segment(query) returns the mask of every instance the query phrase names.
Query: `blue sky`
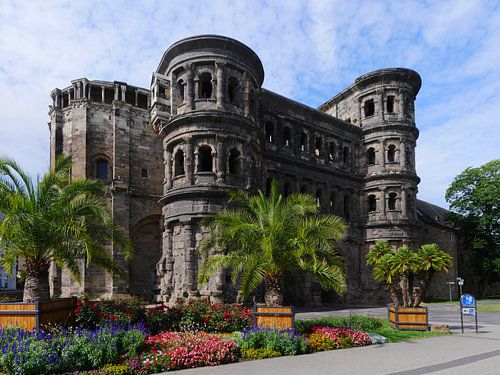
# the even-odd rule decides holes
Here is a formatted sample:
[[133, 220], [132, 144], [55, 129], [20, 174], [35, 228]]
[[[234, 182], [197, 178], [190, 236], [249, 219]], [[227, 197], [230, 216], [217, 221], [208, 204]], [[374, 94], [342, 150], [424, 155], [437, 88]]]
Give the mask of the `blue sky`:
[[416, 121], [421, 133], [417, 147], [417, 172], [422, 180], [419, 186], [419, 198], [446, 207], [444, 193], [454, 176], [467, 167], [481, 165], [500, 156], [500, 1], [313, 1], [142, 1], [15, 1], [1, 0], [0, 8], [0, 153], [12, 156], [34, 175], [48, 169], [48, 108], [51, 89], [67, 87], [72, 79], [81, 78], [124, 81], [137, 86], [148, 87], [152, 73], [166, 48], [183, 37], [200, 34], [220, 34], [236, 38], [249, 46], [261, 57], [265, 71], [264, 87], [314, 107], [319, 105], [351, 84], [361, 74], [384, 67], [409, 67], [419, 72], [424, 82], [416, 102]]

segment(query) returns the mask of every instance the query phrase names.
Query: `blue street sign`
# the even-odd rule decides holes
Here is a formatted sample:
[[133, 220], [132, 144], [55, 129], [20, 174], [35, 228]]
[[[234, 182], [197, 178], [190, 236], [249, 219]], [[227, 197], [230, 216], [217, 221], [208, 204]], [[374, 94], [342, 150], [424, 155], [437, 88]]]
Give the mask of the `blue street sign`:
[[461, 300], [462, 306], [467, 307], [474, 306], [475, 302], [475, 300], [473, 296], [468, 294], [465, 294], [461, 296]]

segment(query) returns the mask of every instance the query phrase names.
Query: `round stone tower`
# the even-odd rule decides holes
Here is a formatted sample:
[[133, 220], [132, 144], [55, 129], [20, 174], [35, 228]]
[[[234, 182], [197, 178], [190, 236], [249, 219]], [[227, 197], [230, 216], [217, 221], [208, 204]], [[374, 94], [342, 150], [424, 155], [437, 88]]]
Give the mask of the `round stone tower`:
[[163, 139], [165, 178], [163, 183], [162, 210], [164, 220], [163, 255], [157, 267], [160, 278], [161, 300], [168, 302], [180, 297], [210, 296], [213, 301], [222, 300], [228, 291], [224, 289], [225, 277], [222, 273], [212, 278], [201, 290], [197, 283], [197, 275], [202, 260], [197, 250], [207, 230], [203, 224], [203, 219], [227, 206], [227, 194], [233, 189], [260, 186], [261, 150], [262, 135], [257, 123], [258, 115], [257, 97], [265, 75], [260, 59], [251, 49], [236, 40], [221, 36], [207, 35], [184, 39], [174, 44], [165, 52], [152, 79], [151, 96], [151, 121], [154, 128]]
[[398, 68], [390, 68], [376, 71], [363, 75], [356, 80], [359, 125], [363, 130], [362, 155], [361, 160], [365, 180], [362, 200], [365, 208], [366, 228], [366, 240], [410, 241], [416, 238], [415, 232], [417, 223], [416, 208], [417, 185], [420, 180], [416, 174], [415, 165], [415, 147], [419, 132], [415, 125], [414, 102], [421, 85], [420, 76], [413, 70]]

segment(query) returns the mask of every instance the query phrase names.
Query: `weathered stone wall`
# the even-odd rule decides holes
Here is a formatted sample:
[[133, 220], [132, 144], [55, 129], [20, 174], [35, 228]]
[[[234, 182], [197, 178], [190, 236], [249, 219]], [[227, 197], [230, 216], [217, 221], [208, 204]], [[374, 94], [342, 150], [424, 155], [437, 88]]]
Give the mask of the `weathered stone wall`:
[[[126, 265], [112, 247], [111, 252], [129, 274], [130, 280], [128, 284], [96, 269], [85, 271], [82, 286], [75, 286], [66, 273], [53, 267], [52, 286], [55, 294], [67, 295], [83, 291], [110, 296], [131, 293], [172, 303], [177, 298], [210, 297], [213, 301], [236, 300], [237, 294], [235, 286], [230, 285], [228, 271], [212, 276], [206, 285], [197, 285], [197, 276], [203, 260], [199, 250], [201, 241], [208, 232], [202, 223], [205, 218], [228, 206], [227, 194], [236, 188], [269, 190], [273, 177], [279, 181], [281, 193], [306, 192], [315, 196], [322, 212], [341, 216], [349, 225], [347, 240], [338, 247], [345, 258], [348, 292], [343, 296], [319, 291], [313, 280], [302, 275], [297, 276], [301, 287], [287, 292], [290, 301], [301, 303], [336, 302], [385, 302], [387, 298], [384, 288], [373, 280], [370, 268], [365, 265], [365, 254], [376, 239], [385, 239], [398, 246], [404, 243], [416, 246], [424, 239], [450, 246], [445, 240], [444, 229], [430, 225], [425, 233], [417, 216], [416, 195], [419, 180], [415, 168], [415, 150], [418, 131], [415, 125], [414, 102], [421, 84], [417, 73], [406, 69], [384, 69], [361, 76], [351, 86], [316, 109], [311, 108], [261, 88], [264, 72], [258, 56], [246, 46], [229, 38], [214, 36], [186, 38], [176, 43], [166, 51], [153, 77], [150, 90], [133, 87], [121, 82], [75, 80], [69, 88], [52, 91], [53, 105], [50, 114], [51, 163], [60, 152], [73, 156], [74, 164], [73, 177], [101, 177], [110, 185], [108, 203], [117, 222], [125, 228], [134, 242], [136, 259]], [[440, 296], [443, 292], [438, 278], [435, 293]], [[102, 161], [108, 168], [103, 178]], [[449, 231], [452, 240], [455, 232]]]

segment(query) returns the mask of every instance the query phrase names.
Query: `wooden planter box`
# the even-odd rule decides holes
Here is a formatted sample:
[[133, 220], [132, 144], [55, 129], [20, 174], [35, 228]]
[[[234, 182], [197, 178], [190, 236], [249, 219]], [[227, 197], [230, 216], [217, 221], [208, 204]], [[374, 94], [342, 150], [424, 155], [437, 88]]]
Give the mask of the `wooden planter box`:
[[419, 330], [424, 331], [428, 330], [428, 311], [427, 307], [396, 307], [393, 305], [388, 305], [388, 314], [391, 327], [400, 330]]
[[0, 303], [0, 327], [3, 328], [15, 326], [28, 331], [35, 329], [39, 329], [42, 325], [62, 323], [67, 319], [70, 314], [76, 307], [76, 297], [71, 298], [57, 299], [30, 303], [18, 302], [10, 302]]
[[258, 327], [270, 328], [275, 329], [294, 329], [295, 325], [295, 311], [293, 306], [281, 306], [279, 307], [263, 306], [254, 305], [253, 313], [254, 315], [254, 325]]

